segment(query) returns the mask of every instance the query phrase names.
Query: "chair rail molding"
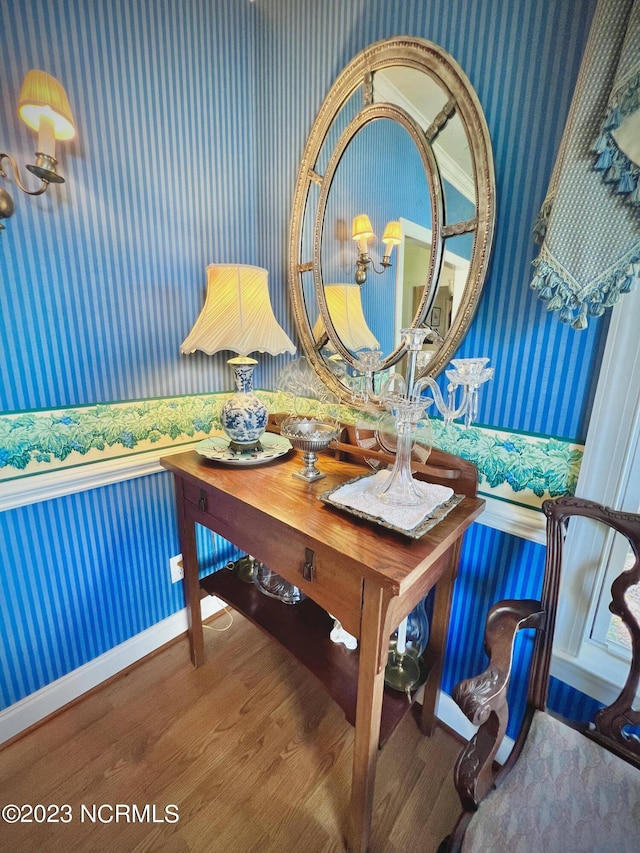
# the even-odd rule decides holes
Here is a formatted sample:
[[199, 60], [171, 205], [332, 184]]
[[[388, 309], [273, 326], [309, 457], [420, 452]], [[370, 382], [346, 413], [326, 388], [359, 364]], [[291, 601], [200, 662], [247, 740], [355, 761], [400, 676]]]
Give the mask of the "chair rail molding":
[[[162, 471], [158, 459], [170, 453], [190, 449], [220, 426], [219, 411], [229, 392], [216, 393], [0, 414], [0, 512]], [[466, 429], [454, 423], [446, 427], [440, 419], [433, 419], [434, 446], [474, 462], [479, 471], [479, 492], [487, 501], [486, 511], [479, 520], [484, 525], [540, 543], [544, 543], [544, 519], [539, 508], [545, 498], [574, 493], [583, 454], [583, 445], [569, 440], [511, 431], [496, 427], [476, 426]], [[270, 411], [281, 411], [284, 404], [281, 392], [257, 391]], [[355, 422], [356, 411], [344, 406], [342, 414], [344, 422]]]

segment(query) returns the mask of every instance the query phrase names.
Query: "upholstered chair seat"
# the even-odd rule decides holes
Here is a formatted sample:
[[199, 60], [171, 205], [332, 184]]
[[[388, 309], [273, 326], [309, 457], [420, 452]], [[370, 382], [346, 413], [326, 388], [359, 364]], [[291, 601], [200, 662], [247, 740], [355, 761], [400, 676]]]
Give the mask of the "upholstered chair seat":
[[548, 713], [536, 711], [522, 754], [499, 788], [489, 793], [467, 827], [461, 849], [465, 853], [507, 853], [610, 853], [637, 853], [640, 849], [640, 771], [609, 751]]

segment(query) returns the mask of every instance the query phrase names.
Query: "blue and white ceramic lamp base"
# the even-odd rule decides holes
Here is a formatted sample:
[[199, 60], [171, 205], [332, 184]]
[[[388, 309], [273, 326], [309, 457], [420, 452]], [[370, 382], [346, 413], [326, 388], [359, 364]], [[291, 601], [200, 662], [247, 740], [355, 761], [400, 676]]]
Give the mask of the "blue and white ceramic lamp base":
[[234, 371], [236, 391], [223, 405], [220, 415], [222, 427], [229, 439], [231, 450], [242, 453], [261, 449], [260, 439], [266, 430], [268, 421], [268, 412], [266, 407], [253, 392], [253, 372], [258, 360], [241, 356], [228, 360]]

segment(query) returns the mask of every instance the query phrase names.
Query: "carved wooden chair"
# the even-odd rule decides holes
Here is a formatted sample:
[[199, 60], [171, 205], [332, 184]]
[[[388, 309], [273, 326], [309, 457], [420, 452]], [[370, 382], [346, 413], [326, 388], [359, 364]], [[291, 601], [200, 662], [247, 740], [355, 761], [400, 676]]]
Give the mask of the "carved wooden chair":
[[[547, 555], [541, 600], [505, 601], [495, 605], [488, 615], [484, 644], [491, 663], [481, 676], [461, 682], [454, 690], [454, 699], [478, 729], [459, 757], [453, 774], [464, 811], [454, 830], [442, 844], [439, 852], [546, 853], [640, 851], [640, 744], [637, 728], [640, 724], [640, 712], [633, 709], [640, 676], [640, 626], [625, 600], [625, 591], [640, 580], [640, 515], [615, 511], [586, 500], [568, 497], [542, 504], [547, 518]], [[628, 538], [635, 560], [633, 567], [622, 572], [612, 585], [610, 610], [620, 617], [631, 633], [632, 659], [627, 681], [614, 703], [599, 710], [590, 724], [575, 724], [551, 714], [546, 708], [549, 674], [566, 522], [572, 516], [587, 517], [602, 522]], [[523, 628], [536, 628], [525, 714], [513, 751], [501, 769], [493, 761], [505, 732], [508, 718], [507, 693], [515, 635]]]

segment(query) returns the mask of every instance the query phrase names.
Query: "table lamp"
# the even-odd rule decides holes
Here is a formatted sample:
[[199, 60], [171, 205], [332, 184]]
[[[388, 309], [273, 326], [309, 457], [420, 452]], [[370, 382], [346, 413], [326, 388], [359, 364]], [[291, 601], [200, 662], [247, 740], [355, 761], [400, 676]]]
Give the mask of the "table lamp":
[[221, 408], [221, 425], [229, 440], [229, 446], [232, 451], [240, 453], [261, 451], [260, 439], [266, 430], [268, 415], [266, 407], [253, 392], [253, 372], [258, 360], [248, 357], [249, 353], [257, 351], [276, 355], [284, 353], [294, 354], [297, 348], [276, 321], [270, 301], [268, 289], [268, 270], [256, 266], [236, 264], [209, 264], [207, 268], [207, 292], [204, 306], [192, 329], [181, 345], [180, 352], [188, 354], [198, 349], [210, 355], [222, 350], [229, 350], [238, 354], [227, 362], [234, 369], [236, 393]]

